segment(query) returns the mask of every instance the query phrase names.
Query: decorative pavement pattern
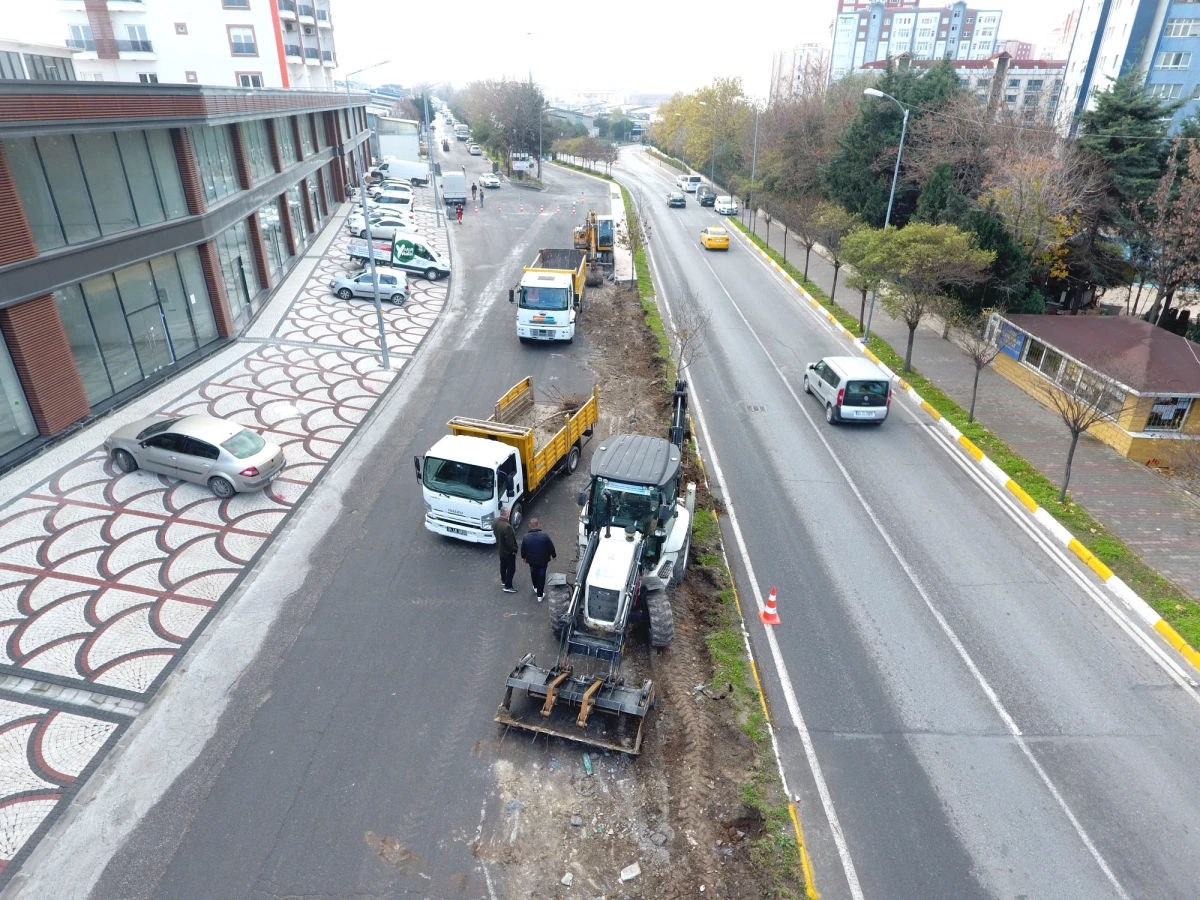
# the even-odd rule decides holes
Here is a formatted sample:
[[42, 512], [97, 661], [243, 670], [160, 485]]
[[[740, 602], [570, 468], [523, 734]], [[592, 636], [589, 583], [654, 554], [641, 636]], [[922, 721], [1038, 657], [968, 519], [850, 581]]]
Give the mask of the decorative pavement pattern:
[[[147, 699], [151, 697], [243, 573], [379, 400], [445, 307], [447, 284], [414, 280], [412, 298], [402, 307], [386, 307], [393, 370], [383, 370], [378, 360], [373, 303], [338, 301], [327, 288], [332, 276], [348, 270], [344, 228], [315, 266], [277, 328], [274, 339], [263, 342], [205, 382], [162, 406], [170, 416], [203, 413], [236, 421], [283, 448], [287, 467], [266, 490], [219, 501], [206, 487], [143, 471], [121, 474], [99, 446], [0, 508], [0, 684], [34, 686], [15, 695], [0, 691], [0, 888], [4, 885]], [[441, 252], [446, 249], [445, 229], [423, 228]]]

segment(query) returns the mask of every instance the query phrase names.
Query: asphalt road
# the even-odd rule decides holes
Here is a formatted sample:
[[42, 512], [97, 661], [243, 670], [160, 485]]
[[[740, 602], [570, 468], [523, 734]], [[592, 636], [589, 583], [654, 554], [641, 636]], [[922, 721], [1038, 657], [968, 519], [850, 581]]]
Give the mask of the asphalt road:
[[[964, 471], [919, 418], [898, 398], [883, 427], [827, 426], [817, 401], [801, 392], [804, 367], [825, 355], [857, 355], [740, 239], [725, 253], [703, 251], [698, 232], [720, 218], [690, 199], [686, 209], [667, 209], [665, 196], [676, 173], [628, 151], [617, 174], [638, 192], [651, 222], [659, 288], [674, 303], [686, 281], [713, 316], [706, 354], [691, 370], [705, 423], [762, 592], [778, 585], [782, 623], [774, 632], [829, 798], [823, 802], [761, 625], [749, 624], [815, 865], [817, 888], [825, 898], [1021, 898], [1196, 897], [1200, 836], [1193, 828], [1200, 805], [1195, 769], [1200, 726], [1200, 703], [1111, 617], [1093, 595], [1095, 580], [1076, 581]], [[725, 534], [744, 602], [754, 606], [746, 567], [727, 522]], [[833, 816], [846, 839], [842, 853], [836, 843]]]
[[[453, 225], [454, 281], [445, 320], [425, 348], [421, 380], [402, 386], [410, 395], [387, 440], [362, 463], [358, 485], [313, 562], [313, 574], [276, 625], [205, 750], [112, 860], [91, 896], [97, 900], [138, 897], [228, 900], [235, 898], [386, 896], [487, 896], [485, 874], [468, 846], [484, 820], [497, 821], [489, 755], [497, 733], [493, 718], [508, 670], [529, 649], [544, 659], [554, 654], [547, 613], [533, 598], [527, 572], [518, 572], [516, 596], [501, 593], [495, 550], [442, 539], [424, 530], [421, 495], [411, 459], [432, 446], [453, 414], [486, 416], [501, 393], [526, 375], [570, 393], [589, 391], [595, 380], [584, 364], [590, 348], [582, 335], [570, 346], [522, 346], [506, 294], [540, 247], [570, 246], [572, 218], [548, 211], [584, 192], [597, 196], [597, 182], [560, 170], [547, 173], [547, 194], [505, 185], [488, 193], [484, 212]], [[589, 445], [578, 473], [549, 487], [530, 508], [558, 543], [561, 567], [573, 557], [577, 482], [585, 478]], [[435, 149], [445, 167], [464, 165], [473, 177], [485, 168], [453, 140], [450, 154]], [[521, 766], [523, 745], [514, 739], [503, 752]]]

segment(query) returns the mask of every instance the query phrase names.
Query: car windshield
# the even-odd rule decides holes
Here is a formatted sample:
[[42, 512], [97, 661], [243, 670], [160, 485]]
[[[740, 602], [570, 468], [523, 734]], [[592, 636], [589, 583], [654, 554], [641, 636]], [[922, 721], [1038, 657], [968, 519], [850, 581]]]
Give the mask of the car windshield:
[[684, 195], [680, 193], [676, 192], [670, 195], [672, 199], [683, 199]]
[[141, 441], [160, 433], [166, 430], [174, 423], [175, 419], [169, 419], [152, 424], [139, 432], [136, 439]]
[[521, 289], [520, 308], [535, 310], [560, 311], [568, 309], [569, 303], [568, 290], [564, 288], [525, 287]]
[[646, 486], [623, 483], [600, 478], [596, 482], [590, 514], [592, 527], [602, 527], [610, 525], [621, 528], [631, 525], [644, 533], [649, 531], [650, 522], [659, 505], [657, 490]]
[[434, 491], [465, 499], [480, 501], [488, 500], [494, 498], [495, 472], [489, 468], [456, 461], [427, 456], [423, 468], [423, 485]]
[[265, 440], [257, 433], [248, 429], [244, 429], [222, 443], [221, 446], [235, 457], [239, 459], [245, 459], [261, 451], [266, 445]]

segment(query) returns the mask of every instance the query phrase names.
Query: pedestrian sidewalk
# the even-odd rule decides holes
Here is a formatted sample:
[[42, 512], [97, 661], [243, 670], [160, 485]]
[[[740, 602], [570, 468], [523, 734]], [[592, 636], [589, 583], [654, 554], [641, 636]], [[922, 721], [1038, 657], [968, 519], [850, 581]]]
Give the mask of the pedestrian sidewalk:
[[[412, 296], [401, 308], [386, 303], [383, 311], [392, 369], [382, 368], [374, 304], [367, 300], [340, 301], [329, 291], [332, 278], [358, 269], [347, 256], [346, 205], [336, 212], [244, 335], [217, 353], [0, 479], [0, 732], [0, 889], [6, 884], [229, 598], [391, 388], [446, 305], [448, 285], [410, 277]], [[266, 490], [219, 500], [205, 487], [142, 471], [120, 473], [101, 447], [107, 434], [141, 417], [156, 414], [211, 414], [241, 424], [283, 448], [287, 466]], [[418, 225], [440, 252], [447, 249], [447, 230], [435, 226], [433, 210], [418, 213]], [[260, 602], [272, 588], [265, 584], [242, 594], [239, 603]], [[429, 190], [418, 189], [418, 202], [430, 207]]]
[[[1161, 475], [1126, 458], [1090, 435], [1083, 435], [1075, 455], [1069, 490], [1073, 498], [1138, 554], [1144, 562], [1196, 598], [1200, 598], [1200, 503]], [[980, 374], [976, 419], [1053, 482], [1060, 485], [1070, 438], [1059, 416], [989, 367]], [[957, 345], [941, 338], [941, 322], [931, 321], [917, 328], [912, 358], [912, 366], [965, 409], [969, 407], [974, 365]], [[907, 326], [888, 317], [881, 304], [876, 304], [871, 330], [902, 356], [907, 342]], [[833, 286], [834, 268], [818, 247], [813, 250], [807, 276], [829, 295]], [[847, 271], [844, 266], [839, 273], [835, 301], [857, 318], [861, 299], [860, 292], [844, 287]], [[784, 231], [776, 221], [768, 229], [761, 211], [754, 230], [778, 252], [785, 254]], [[788, 233], [786, 259], [802, 272], [804, 268], [804, 248]]]

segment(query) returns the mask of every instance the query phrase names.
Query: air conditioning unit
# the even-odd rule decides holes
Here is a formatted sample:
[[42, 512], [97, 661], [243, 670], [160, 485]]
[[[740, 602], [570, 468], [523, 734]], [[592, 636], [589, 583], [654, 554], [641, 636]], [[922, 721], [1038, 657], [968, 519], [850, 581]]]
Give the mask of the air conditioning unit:
[[303, 33], [306, 35], [313, 35], [313, 27], [306, 24], [303, 28]]
[[285, 31], [290, 32], [295, 32], [295, 27], [294, 23], [290, 21], [285, 21]]

